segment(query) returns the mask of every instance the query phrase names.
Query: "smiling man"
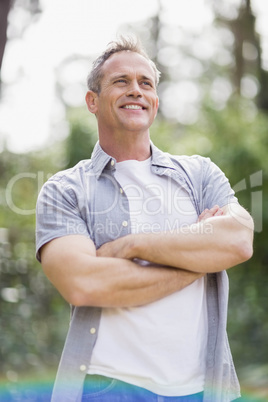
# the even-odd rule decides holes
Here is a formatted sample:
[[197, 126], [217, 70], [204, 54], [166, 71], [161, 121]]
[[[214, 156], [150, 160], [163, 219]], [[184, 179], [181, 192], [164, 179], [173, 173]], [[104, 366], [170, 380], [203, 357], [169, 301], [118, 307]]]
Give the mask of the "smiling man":
[[48, 278], [72, 307], [72, 318], [54, 388], [52, 400], [56, 402], [76, 401], [175, 402], [228, 402], [239, 397], [239, 385], [233, 364], [226, 333], [228, 282], [226, 270], [250, 258], [252, 254], [253, 224], [250, 216], [239, 204], [225, 176], [218, 167], [207, 158], [200, 157], [174, 156], [161, 152], [150, 140], [150, 129], [158, 110], [157, 86], [160, 74], [141, 46], [133, 40], [123, 38], [109, 45], [107, 49], [95, 62], [88, 78], [87, 107], [97, 117], [99, 140], [90, 159], [81, 162], [73, 168], [56, 174], [44, 186], [40, 193], [37, 205], [37, 256]]
[[150, 156], [149, 129], [153, 122], [157, 113], [158, 105], [158, 99], [156, 91], [157, 81], [158, 77], [157, 73], [143, 56], [139, 53], [127, 51], [121, 51], [110, 56], [104, 64], [102, 68], [102, 78], [98, 92], [91, 90], [86, 94], [86, 100], [89, 110], [96, 115], [98, 122], [100, 144], [103, 150], [111, 155], [119, 162], [129, 159], [142, 161]]

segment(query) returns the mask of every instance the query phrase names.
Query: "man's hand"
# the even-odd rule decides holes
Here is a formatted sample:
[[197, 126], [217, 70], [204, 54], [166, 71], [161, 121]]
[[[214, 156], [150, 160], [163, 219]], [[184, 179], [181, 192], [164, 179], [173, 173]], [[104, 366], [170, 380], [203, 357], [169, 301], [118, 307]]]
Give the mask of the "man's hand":
[[224, 213], [222, 209], [217, 205], [215, 205], [210, 209], [206, 209], [199, 215], [197, 223], [198, 222], [200, 222], [209, 218], [218, 216], [222, 216]]
[[132, 259], [136, 257], [133, 254], [134, 243], [134, 239], [133, 235], [126, 235], [128, 236], [121, 237], [113, 241], [103, 244], [96, 252], [98, 257], [110, 257], [117, 258]]

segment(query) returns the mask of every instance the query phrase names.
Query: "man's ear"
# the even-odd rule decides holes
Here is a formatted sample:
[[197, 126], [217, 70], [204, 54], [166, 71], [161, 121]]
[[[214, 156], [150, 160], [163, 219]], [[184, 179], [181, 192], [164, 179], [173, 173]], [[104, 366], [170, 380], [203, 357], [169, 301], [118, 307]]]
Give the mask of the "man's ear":
[[155, 117], [156, 118], [158, 112], [159, 106], [159, 98], [157, 96], [156, 106], [156, 110], [154, 118]]
[[157, 95], [155, 107], [155, 111], [154, 118], [156, 118], [159, 106], [159, 99]]
[[86, 94], [85, 98], [88, 109], [91, 113], [96, 114], [98, 108], [97, 107], [97, 95], [96, 93], [92, 91], [88, 91]]

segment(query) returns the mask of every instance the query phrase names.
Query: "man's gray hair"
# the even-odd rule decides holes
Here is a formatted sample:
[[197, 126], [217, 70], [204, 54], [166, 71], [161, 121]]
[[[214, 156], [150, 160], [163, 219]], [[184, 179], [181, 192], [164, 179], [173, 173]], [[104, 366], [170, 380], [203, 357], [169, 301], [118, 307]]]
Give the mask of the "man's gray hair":
[[88, 89], [94, 92], [99, 94], [101, 90], [101, 81], [103, 77], [102, 67], [106, 60], [114, 54], [119, 52], [126, 51], [135, 52], [141, 55], [146, 58], [153, 69], [155, 74], [155, 82], [156, 86], [158, 85], [161, 73], [157, 68], [155, 64], [150, 58], [146, 52], [144, 48], [138, 39], [131, 37], [124, 37], [122, 36], [117, 40], [109, 43], [106, 50], [94, 61], [92, 69], [88, 75], [87, 79], [87, 83]]

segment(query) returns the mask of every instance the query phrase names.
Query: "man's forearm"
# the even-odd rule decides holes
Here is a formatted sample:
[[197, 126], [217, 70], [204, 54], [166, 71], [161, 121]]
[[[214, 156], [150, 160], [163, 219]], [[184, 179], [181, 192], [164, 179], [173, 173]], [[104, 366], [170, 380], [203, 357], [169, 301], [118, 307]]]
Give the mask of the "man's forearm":
[[[109, 263], [110, 279], [102, 282], [98, 290], [96, 287], [94, 291], [84, 293], [86, 304], [104, 307], [132, 307], [144, 305], [157, 301], [186, 287], [204, 275], [202, 274], [185, 270], [151, 264], [147, 266], [143, 266], [127, 260], [121, 260], [117, 267]], [[113, 259], [113, 263], [118, 263], [120, 259]], [[104, 267], [106, 273], [102, 276], [109, 274]], [[91, 281], [95, 279], [91, 275]], [[104, 261], [105, 265], [108, 264]]]
[[182, 233], [175, 234], [175, 233], [144, 234], [136, 235], [132, 242], [134, 244], [130, 253], [138, 258], [142, 258], [155, 263], [164, 264], [197, 272], [209, 273], [210, 272], [217, 272], [231, 267], [241, 263], [244, 258], [242, 251], [239, 247], [230, 242], [226, 243], [217, 232], [217, 229], [209, 233], [198, 232], [199, 228], [202, 231], [201, 225], [197, 224], [195, 229], [192, 227]]
[[76, 275], [75, 286], [70, 291], [71, 298], [68, 300], [67, 292], [64, 296], [71, 304], [83, 306], [85, 305], [103, 307], [133, 307], [147, 304], [158, 300], [184, 288], [203, 276], [203, 274], [154, 264], [144, 266], [132, 261], [126, 259], [112, 258], [92, 258], [88, 259], [88, 264], [84, 261], [85, 270], [80, 263], [80, 275]]
[[41, 250], [42, 266], [47, 276], [65, 299], [71, 304], [78, 306], [121, 307], [132, 307], [150, 303], [167, 296], [187, 286], [202, 276], [201, 274], [152, 264], [145, 266], [127, 259], [106, 257], [96, 257], [94, 244], [91, 240], [83, 236], [67, 236], [55, 239], [45, 245]]
[[130, 258], [140, 258], [151, 262], [203, 273], [215, 272], [230, 268], [250, 258], [252, 251], [252, 238], [253, 228], [250, 217], [246, 212], [239, 210], [242, 218], [247, 220], [248, 227], [230, 215], [218, 216], [208, 219], [202, 220], [195, 224], [184, 228], [178, 232], [139, 234], [130, 235], [107, 244], [97, 251], [97, 255], [109, 255], [115, 257]]

